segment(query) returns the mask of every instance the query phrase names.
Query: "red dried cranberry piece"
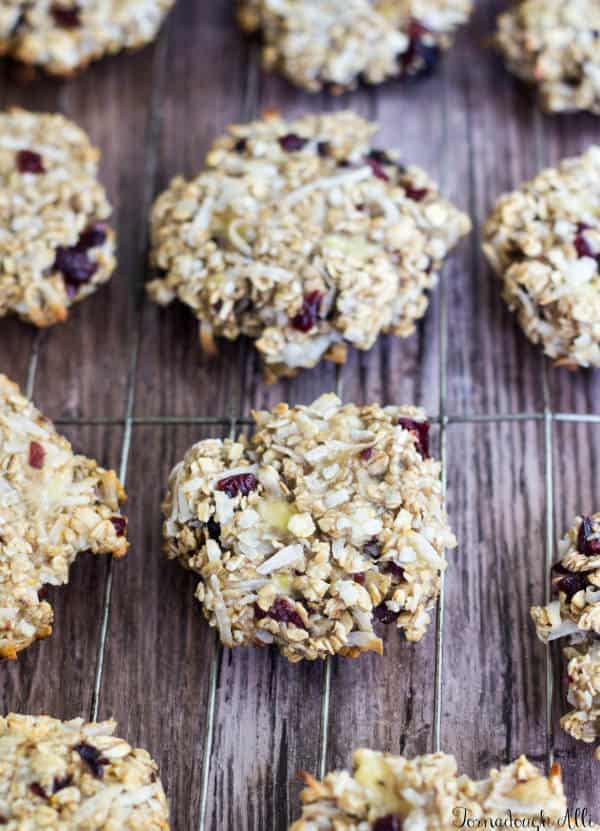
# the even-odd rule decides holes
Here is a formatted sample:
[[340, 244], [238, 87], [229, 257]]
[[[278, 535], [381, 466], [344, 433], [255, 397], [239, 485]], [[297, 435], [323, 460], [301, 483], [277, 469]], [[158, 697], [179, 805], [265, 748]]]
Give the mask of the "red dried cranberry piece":
[[268, 611], [267, 615], [276, 621], [296, 626], [297, 628], [306, 629], [304, 622], [298, 613], [285, 598], [277, 598]]
[[370, 448], [366, 448], [361, 451], [360, 456], [364, 461], [369, 461], [372, 456], [373, 452], [373, 447], [368, 447]]
[[117, 536], [121, 537], [124, 536], [127, 528], [127, 519], [122, 516], [111, 516], [110, 520], [112, 524], [115, 529]]
[[405, 576], [404, 569], [400, 566], [393, 562], [389, 562], [384, 565], [383, 572], [389, 574], [396, 578], [398, 580], [403, 581]]
[[425, 43], [426, 39], [431, 38], [431, 31], [414, 19], [409, 25], [407, 32], [409, 39], [409, 47], [400, 57], [403, 72], [415, 75], [424, 75], [433, 70], [440, 56], [439, 47], [434, 43]]
[[361, 585], [364, 585], [365, 581], [365, 573], [363, 572], [358, 572], [353, 575], [353, 581]]
[[313, 291], [306, 295], [299, 313], [292, 318], [291, 323], [292, 327], [300, 331], [305, 333], [311, 330], [316, 324], [319, 318], [320, 306], [324, 295], [318, 291]]
[[85, 229], [81, 234], [75, 247], [80, 251], [87, 251], [92, 248], [98, 247], [104, 244], [107, 237], [106, 227], [98, 222]]
[[19, 172], [24, 173], [29, 173], [40, 174], [45, 172], [42, 157], [39, 153], [29, 150], [20, 150], [17, 154], [16, 159]]
[[279, 138], [279, 143], [282, 149], [286, 152], [294, 152], [302, 150], [308, 142], [308, 139], [303, 138], [295, 134], [291, 133]]
[[370, 160], [376, 161], [380, 164], [391, 164], [392, 162], [389, 157], [386, 151], [379, 149], [374, 148], [369, 151], [367, 158]]
[[211, 516], [206, 524], [206, 529], [208, 537], [213, 540], [218, 541], [220, 540], [221, 531], [221, 527], [219, 523]]
[[583, 223], [579, 223], [577, 226], [577, 233], [574, 240], [574, 246], [579, 258], [587, 257], [596, 258], [597, 256], [592, 250], [583, 233], [591, 227]]
[[397, 613], [393, 611], [388, 608], [385, 602], [383, 602], [374, 608], [374, 615], [377, 620], [382, 623], [387, 625], [396, 621], [397, 617]]
[[378, 559], [381, 555], [381, 547], [377, 541], [378, 540], [372, 540], [365, 544], [363, 548], [363, 553], [373, 559]]
[[35, 469], [41, 469], [43, 468], [46, 452], [42, 445], [35, 441], [31, 441], [29, 447], [28, 464]]
[[420, 189], [410, 186], [406, 186], [405, 191], [407, 198], [412, 200], [418, 202], [422, 201], [427, 195], [429, 191], [425, 188]]
[[583, 517], [579, 529], [577, 547], [579, 552], [587, 556], [595, 556], [600, 555], [600, 539], [589, 539], [594, 532], [593, 520], [589, 517]]
[[53, 4], [51, 7], [51, 13], [57, 25], [63, 28], [73, 29], [80, 27], [81, 23], [80, 16], [80, 10], [78, 6], [66, 7], [59, 4]]
[[29, 787], [32, 793], [40, 798], [44, 800], [49, 799], [43, 787], [37, 782], [32, 782]]
[[72, 775], [68, 774], [62, 778], [55, 777], [53, 784], [53, 793], [57, 793], [59, 791], [68, 787], [73, 783], [73, 779]]
[[425, 421], [418, 421], [408, 418], [399, 418], [398, 425], [414, 434], [416, 441], [416, 448], [424, 459], [429, 458], [429, 422]]
[[372, 831], [402, 831], [403, 826], [403, 822], [401, 818], [398, 814], [389, 814], [376, 820], [372, 828]]
[[88, 257], [86, 252], [78, 250], [76, 246], [67, 248], [62, 246], [57, 249], [54, 268], [62, 273], [66, 281], [74, 287], [89, 281], [97, 269], [97, 264], [91, 261]]
[[231, 499], [239, 494], [245, 496], [257, 488], [258, 484], [257, 478], [252, 473], [228, 476], [217, 482], [216, 489], [226, 493]]
[[104, 770], [103, 765], [108, 764], [108, 760], [101, 756], [101, 752], [93, 746], [86, 743], [80, 743], [73, 748], [79, 755], [86, 764], [95, 778], [102, 779], [104, 775]]
[[389, 177], [385, 172], [380, 162], [376, 159], [369, 156], [366, 159], [367, 164], [369, 165], [374, 175], [378, 178], [384, 181], [389, 181]]
[[571, 601], [572, 599], [578, 592], [586, 589], [588, 584], [586, 576], [580, 573], [573, 573], [563, 577], [555, 584], [559, 591], [564, 592], [568, 600]]
[[267, 617], [268, 613], [263, 610], [256, 602], [254, 605], [255, 617], [257, 620], [261, 620]]

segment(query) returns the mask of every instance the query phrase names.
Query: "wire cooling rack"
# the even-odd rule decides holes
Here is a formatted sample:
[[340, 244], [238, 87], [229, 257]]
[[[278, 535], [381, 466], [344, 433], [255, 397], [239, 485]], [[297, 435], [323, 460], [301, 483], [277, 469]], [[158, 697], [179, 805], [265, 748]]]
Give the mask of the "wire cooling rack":
[[[514, 422], [537, 422], [543, 426], [545, 501], [545, 562], [548, 573], [554, 558], [554, 483], [553, 436], [555, 425], [560, 422], [600, 424], [600, 415], [553, 411], [549, 380], [550, 367], [546, 361], [543, 366], [543, 410], [514, 413], [455, 414], [447, 410], [448, 359], [448, 296], [443, 278], [436, 292], [439, 327], [439, 390], [436, 413], [430, 414], [430, 420], [439, 426], [439, 448], [445, 489], [448, 434], [457, 425]], [[122, 432], [119, 467], [120, 481], [127, 482], [131, 446], [135, 428], [142, 426], [163, 426], [190, 425], [209, 428], [221, 434], [235, 434], [238, 429], [252, 423], [243, 414], [232, 409], [217, 417], [141, 416], [135, 412], [135, 385], [139, 359], [144, 292], [139, 284], [129, 287], [136, 302], [136, 323], [131, 339], [124, 412], [121, 417], [55, 418], [56, 424], [80, 427], [92, 425], [120, 428]], [[206, 831], [211, 767], [215, 761], [213, 753], [215, 718], [219, 692], [219, 668], [223, 652], [216, 634], [211, 632], [215, 642], [208, 674], [208, 698], [205, 723], [202, 728], [203, 742], [200, 800], [197, 831]], [[435, 656], [434, 709], [431, 734], [431, 750], [440, 750], [442, 743], [445, 627], [444, 622], [445, 590], [443, 580], [435, 620]], [[106, 574], [101, 624], [96, 657], [93, 693], [89, 717], [95, 720], [99, 714], [113, 592], [113, 571], [110, 564]], [[318, 752], [313, 769], [322, 777], [327, 768], [329, 735], [332, 662], [331, 658], [323, 663]], [[548, 650], [546, 661], [546, 764], [550, 766], [554, 757], [553, 707], [553, 674], [551, 657]], [[248, 76], [246, 103], [238, 119], [246, 120], [256, 115], [259, 83], [258, 63], [255, 53]], [[35, 382], [39, 359], [45, 344], [43, 332], [35, 338], [28, 365], [26, 391], [28, 397], [35, 397]], [[539, 169], [546, 163], [542, 121], [538, 120], [536, 153]], [[343, 399], [344, 387], [344, 369], [337, 367], [336, 391]], [[546, 599], [551, 595], [549, 581], [546, 587]], [[130, 489], [135, 492], [135, 483], [129, 482]], [[441, 173], [443, 193], [444, 162]]]

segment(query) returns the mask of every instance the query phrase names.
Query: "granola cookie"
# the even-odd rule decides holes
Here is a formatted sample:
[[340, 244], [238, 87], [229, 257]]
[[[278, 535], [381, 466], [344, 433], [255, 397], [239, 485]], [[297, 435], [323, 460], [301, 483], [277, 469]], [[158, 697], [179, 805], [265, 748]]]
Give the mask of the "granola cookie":
[[396, 152], [374, 149], [370, 142], [375, 126], [349, 111], [334, 114], [306, 116], [289, 124], [275, 115], [247, 125], [231, 127], [227, 135], [217, 140], [207, 157], [205, 171], [189, 182], [178, 176], [154, 204], [151, 222], [151, 263], [162, 275], [148, 284], [149, 297], [164, 306], [176, 298], [188, 305], [200, 321], [200, 337], [206, 351], [214, 351], [213, 334], [233, 340], [244, 334], [254, 339], [269, 378], [294, 375], [302, 368], [315, 366], [324, 356], [342, 363], [348, 343], [366, 351], [382, 331], [408, 337], [428, 308], [428, 292], [436, 283], [444, 258], [471, 226], [467, 217], [440, 197], [434, 184], [420, 168], [402, 166]]
[[3, 0], [0, 10], [0, 54], [7, 54], [19, 61], [38, 67], [51, 74], [69, 76], [84, 68], [91, 62], [108, 54], [138, 48], [154, 40], [165, 17], [173, 5], [175, 0]]
[[[582, 640], [577, 639], [569, 646], [564, 649], [564, 655], [567, 662], [568, 684], [567, 701], [574, 709], [562, 717], [561, 724], [564, 730], [576, 739], [588, 743], [596, 743], [600, 738], [600, 640], [590, 635]], [[596, 750], [596, 758], [600, 761], [600, 746]]]
[[19, 109], [0, 114], [0, 317], [15, 314], [39, 327], [48, 326], [67, 319], [69, 308], [92, 293], [110, 278], [115, 266], [115, 235], [105, 222], [112, 212], [104, 190], [97, 180], [99, 152], [80, 128], [60, 115], [30, 113]]
[[238, 0], [238, 20], [244, 30], [250, 32], [261, 31], [264, 40], [263, 67], [280, 71], [292, 82], [313, 92], [326, 87], [333, 92], [355, 89], [359, 81], [373, 85], [394, 78], [415, 76], [429, 72], [435, 67], [442, 51], [451, 46], [453, 31], [468, 19], [472, 8], [472, 0]]
[[546, 642], [578, 632], [592, 632], [600, 635], [600, 512], [590, 516], [576, 517], [574, 524], [560, 541], [559, 548], [561, 559], [552, 569], [552, 582], [558, 597], [548, 605], [541, 607], [533, 607], [531, 612], [539, 638]]
[[444, 549], [456, 546], [443, 506], [439, 464], [428, 455], [428, 426], [421, 410], [411, 407], [345, 406], [331, 393], [306, 406], [277, 405], [272, 411], [253, 412], [256, 429], [251, 441], [207, 439], [194, 445], [171, 473], [164, 509], [165, 554], [201, 576], [196, 595], [210, 624], [217, 627], [224, 646], [275, 644], [290, 661], [321, 658], [336, 653], [356, 658], [363, 651], [382, 652], [382, 641], [373, 629], [374, 622], [395, 623], [413, 642], [422, 638], [430, 619], [429, 612], [440, 590], [440, 572], [446, 568]]
[[600, 6], [597, 0], [525, 0], [515, 3], [512, 9], [499, 16], [496, 43], [503, 54], [510, 70], [524, 80], [537, 86], [543, 109], [552, 112], [588, 110], [600, 115]]
[[291, 826], [290, 831], [399, 831], [455, 831], [467, 817], [473, 822], [497, 819], [506, 821], [507, 811], [513, 818], [531, 822], [543, 812], [547, 828], [564, 817], [567, 808], [559, 765], [554, 765], [547, 779], [523, 755], [512, 764], [490, 772], [489, 778], [475, 782], [465, 775], [459, 775], [454, 757], [440, 753], [418, 757], [413, 760], [361, 748], [353, 754], [353, 774], [341, 770], [328, 774], [322, 782], [304, 773], [306, 788], [301, 795], [303, 805], [302, 816]]
[[503, 296], [531, 341], [542, 345], [546, 354], [558, 365], [600, 367], [600, 146], [594, 146], [581, 156], [565, 160], [556, 168], [547, 169], [519, 189], [500, 198], [485, 225], [483, 251], [502, 282]]
[[116, 725], [113, 721], [86, 723], [80, 718], [65, 722], [48, 716], [32, 716], [9, 714], [6, 718], [0, 717], [0, 825], [7, 831], [22, 831], [82, 829], [97, 831], [169, 831], [168, 807], [156, 764], [145, 750], [133, 747], [113, 735]]
[[120, 558], [127, 552], [126, 519], [120, 513], [119, 504], [126, 497], [115, 472], [101, 468], [94, 460], [73, 454], [71, 446], [5, 376], [0, 375], [0, 658], [14, 659], [17, 653], [35, 640], [51, 635], [53, 618], [52, 607], [39, 594], [44, 585], [58, 586], [67, 583], [69, 568], [79, 552], [106, 553]]

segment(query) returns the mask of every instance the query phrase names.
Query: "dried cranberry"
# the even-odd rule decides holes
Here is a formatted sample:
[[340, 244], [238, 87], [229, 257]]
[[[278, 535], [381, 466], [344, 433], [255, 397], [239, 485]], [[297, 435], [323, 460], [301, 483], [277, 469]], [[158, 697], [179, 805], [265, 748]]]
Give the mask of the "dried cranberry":
[[79, 251], [87, 251], [92, 248], [98, 247], [104, 244], [106, 240], [107, 234], [105, 226], [101, 224], [97, 223], [85, 229], [80, 236], [76, 246]]
[[69, 773], [65, 777], [61, 778], [55, 777], [53, 784], [53, 793], [57, 793], [57, 792], [70, 786], [73, 782], [73, 778]]
[[35, 469], [41, 469], [43, 468], [46, 452], [42, 445], [35, 441], [31, 441], [29, 447], [28, 464]]
[[263, 610], [256, 602], [254, 605], [255, 617], [257, 620], [261, 620], [267, 617], [268, 613]]
[[579, 529], [577, 547], [579, 552], [587, 556], [595, 556], [600, 555], [600, 539], [590, 539], [591, 535], [595, 533], [593, 523], [591, 517], [583, 517]]
[[57, 25], [64, 28], [78, 28], [81, 24], [79, 7], [75, 6], [67, 8], [58, 4], [53, 4], [51, 8], [51, 13]]
[[226, 493], [231, 499], [239, 494], [245, 496], [257, 488], [258, 484], [257, 478], [252, 473], [246, 474], [239, 474], [226, 477], [217, 482], [216, 489]]
[[417, 449], [424, 459], [429, 458], [429, 422], [425, 421], [418, 421], [408, 418], [399, 418], [398, 425], [411, 432], [415, 436]]
[[403, 826], [403, 822], [401, 818], [398, 814], [389, 814], [376, 820], [372, 828], [372, 831], [402, 831]]
[[219, 523], [211, 516], [206, 524], [206, 529], [208, 537], [213, 540], [218, 541], [220, 540], [221, 531], [221, 527]]
[[387, 562], [383, 568], [383, 572], [391, 575], [398, 580], [403, 581], [405, 574], [404, 569], [400, 566], [393, 562]]
[[125, 535], [127, 527], [127, 519], [122, 516], [111, 516], [110, 520], [116, 532], [117, 536], [121, 537]]
[[317, 145], [317, 151], [319, 156], [324, 158], [330, 156], [331, 152], [331, 146], [330, 142], [326, 141], [320, 141]]
[[361, 585], [364, 585], [365, 581], [365, 573], [363, 572], [360, 572], [353, 574], [353, 581]]
[[360, 456], [364, 461], [369, 461], [372, 456], [373, 452], [373, 447], [368, 447], [370, 448], [366, 448], [361, 451]]
[[427, 188], [418, 189], [408, 185], [405, 189], [406, 196], [413, 201], [420, 202], [426, 197], [429, 192]]
[[291, 323], [292, 327], [302, 332], [306, 333], [315, 326], [319, 318], [320, 306], [324, 295], [318, 291], [312, 291], [304, 297], [303, 305], [297, 315], [292, 318]]
[[435, 66], [439, 58], [440, 52], [439, 48], [434, 42], [430, 43], [425, 41], [431, 38], [431, 32], [417, 21], [413, 20], [409, 25], [407, 32], [409, 40], [408, 49], [400, 57], [403, 72], [413, 75], [421, 75], [429, 73]]
[[43, 787], [37, 782], [32, 782], [29, 787], [32, 793], [42, 799], [47, 800], [48, 797]]
[[236, 141], [234, 146], [234, 150], [239, 153], [243, 153], [247, 147], [247, 139], [243, 137]]
[[368, 154], [367, 159], [375, 161], [381, 164], [390, 164], [391, 161], [386, 151], [379, 149], [371, 149]]
[[559, 591], [564, 592], [568, 600], [571, 601], [572, 599], [578, 592], [586, 589], [588, 584], [586, 576], [581, 573], [572, 573], [563, 577], [555, 584]]
[[108, 760], [102, 757], [100, 751], [93, 746], [86, 743], [82, 743], [77, 745], [73, 748], [87, 765], [94, 777], [102, 779], [104, 775], [104, 770], [103, 765], [108, 764]]
[[291, 133], [279, 138], [279, 143], [282, 149], [286, 152], [294, 152], [302, 150], [308, 142], [308, 139], [303, 138], [295, 134]]
[[55, 262], [53, 267], [62, 273], [68, 283], [75, 287], [81, 284], [88, 282], [97, 269], [97, 264], [91, 261], [88, 257], [86, 252], [77, 250], [77, 247], [58, 247], [56, 255]]
[[574, 240], [574, 244], [578, 257], [581, 258], [586, 257], [597, 258], [597, 255], [593, 251], [584, 236], [584, 232], [590, 229], [590, 226], [583, 223], [578, 223], [577, 228], [577, 233]]
[[296, 626], [297, 628], [306, 629], [304, 622], [298, 613], [288, 601], [284, 598], [277, 598], [270, 608], [267, 614], [269, 617], [279, 622]]
[[378, 540], [372, 540], [365, 544], [363, 548], [363, 553], [373, 559], [378, 559], [381, 555], [381, 547], [377, 541]]
[[39, 153], [29, 150], [20, 150], [17, 154], [16, 159], [19, 172], [24, 173], [30, 173], [39, 174], [45, 172], [42, 157]]
[[369, 165], [374, 175], [378, 178], [384, 181], [389, 181], [389, 177], [385, 172], [380, 162], [376, 159], [369, 156], [366, 159], [367, 164]]
[[377, 620], [382, 623], [387, 625], [396, 621], [397, 617], [397, 613], [393, 611], [388, 608], [385, 602], [383, 602], [374, 608], [374, 615]]

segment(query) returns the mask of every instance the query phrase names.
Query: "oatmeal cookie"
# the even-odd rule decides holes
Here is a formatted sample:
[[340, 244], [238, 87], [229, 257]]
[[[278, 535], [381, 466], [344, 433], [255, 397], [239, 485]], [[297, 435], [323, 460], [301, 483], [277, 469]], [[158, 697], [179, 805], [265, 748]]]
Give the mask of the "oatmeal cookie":
[[422, 638], [430, 619], [428, 612], [439, 593], [440, 573], [447, 567], [443, 549], [456, 546], [443, 506], [439, 464], [428, 455], [428, 424], [419, 408], [342, 405], [337, 396], [328, 394], [308, 406], [277, 405], [272, 411], [254, 411], [255, 432], [251, 440], [205, 440], [195, 444], [171, 473], [164, 508], [165, 553], [201, 576], [196, 595], [210, 624], [217, 627], [224, 646], [275, 644], [290, 661], [321, 658], [335, 653], [355, 657], [366, 650], [382, 653], [382, 641], [373, 629], [374, 622], [395, 623], [413, 642]]
[[145, 750], [131, 747], [127, 742], [113, 735], [116, 725], [113, 721], [86, 723], [80, 718], [69, 721], [62, 721], [46, 716], [31, 716], [10, 714], [5, 718], [0, 717], [0, 825], [7, 831], [42, 831], [66, 831], [70, 829], [101, 831], [169, 831], [168, 807], [156, 764]]
[[243, 334], [254, 339], [269, 378], [294, 375], [302, 367], [313, 367], [324, 357], [343, 362], [347, 344], [368, 350], [382, 331], [407, 337], [428, 308], [427, 292], [437, 283], [439, 269], [450, 250], [471, 227], [468, 218], [439, 196], [434, 184], [420, 168], [402, 166], [396, 152], [374, 149], [370, 143], [375, 126], [349, 111], [318, 116], [311, 115], [289, 123], [274, 115], [248, 125], [232, 126], [226, 136], [217, 140], [207, 157], [205, 171], [190, 181], [177, 177], [155, 203], [151, 221], [151, 263], [162, 275], [148, 284], [149, 297], [164, 306], [176, 298], [190, 306], [200, 323], [200, 337], [205, 349], [214, 351], [213, 334], [233, 340]]
[[600, 512], [590, 516], [576, 517], [574, 524], [560, 541], [559, 548], [561, 559], [552, 569], [552, 582], [558, 598], [545, 607], [533, 607], [531, 612], [539, 638], [546, 642], [578, 632], [592, 632], [600, 635]]
[[126, 519], [120, 513], [119, 504], [126, 497], [115, 472], [101, 468], [94, 460], [73, 454], [71, 446], [5, 376], [0, 375], [0, 658], [13, 658], [35, 640], [51, 635], [53, 617], [51, 605], [39, 596], [43, 585], [67, 584], [69, 568], [79, 552], [106, 553], [120, 558], [127, 552]]
[[0, 10], [0, 54], [4, 53], [24, 63], [41, 68], [52, 75], [69, 76], [84, 68], [91, 62], [105, 55], [138, 48], [154, 40], [165, 17], [173, 5], [175, 0], [3, 0]]
[[0, 113], [0, 317], [13, 313], [41, 328], [66, 320], [69, 307], [88, 296], [109, 279], [115, 267], [115, 235], [105, 222], [112, 212], [104, 190], [97, 180], [99, 152], [80, 128], [60, 115], [31, 113], [19, 110]]
[[435, 67], [442, 51], [450, 47], [454, 30], [468, 19], [472, 8], [472, 0], [238, 0], [238, 19], [242, 28], [247, 32], [261, 31], [264, 43], [263, 68], [282, 72], [291, 82], [314, 92], [326, 87], [334, 93], [356, 88], [359, 81], [373, 85], [394, 78], [415, 76], [429, 72]]
[[559, 765], [554, 765], [548, 777], [544, 776], [523, 756], [510, 765], [491, 771], [487, 779], [475, 782], [465, 775], [459, 775], [454, 757], [440, 753], [418, 757], [413, 760], [361, 748], [353, 754], [353, 774], [341, 770], [328, 774], [322, 782], [304, 773], [306, 788], [301, 795], [303, 805], [302, 816], [291, 826], [290, 831], [399, 831], [456, 831], [467, 815], [473, 823], [496, 819], [506, 821], [507, 811], [511, 812], [513, 818], [530, 822], [544, 812], [547, 829], [564, 816], [567, 808]]
[[600, 115], [600, 5], [597, 0], [524, 0], [515, 3], [512, 9], [500, 15], [495, 40], [506, 61], [509, 69], [520, 78], [537, 86], [543, 109], [552, 112], [588, 110]]
[[[569, 646], [564, 649], [564, 655], [567, 662], [568, 686], [567, 701], [574, 709], [562, 717], [561, 724], [564, 730], [576, 739], [588, 743], [596, 743], [600, 738], [600, 640], [591, 635], [581, 640], [577, 639]], [[596, 750], [596, 758], [600, 761], [600, 746]]]
[[557, 365], [600, 367], [600, 146], [594, 146], [581, 156], [565, 160], [556, 168], [547, 169], [519, 189], [500, 198], [485, 225], [483, 249], [491, 265], [502, 281], [504, 298], [517, 317], [527, 337], [536, 344], [540, 344]]

